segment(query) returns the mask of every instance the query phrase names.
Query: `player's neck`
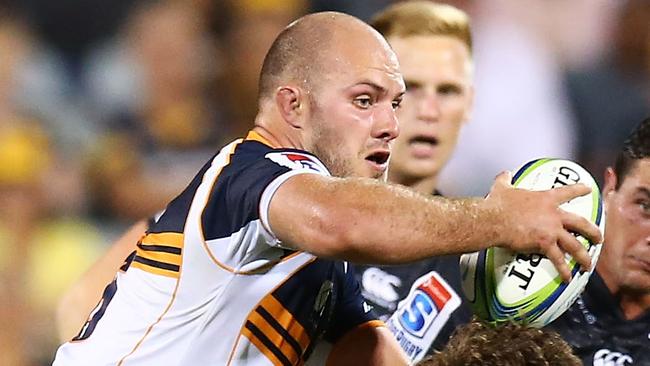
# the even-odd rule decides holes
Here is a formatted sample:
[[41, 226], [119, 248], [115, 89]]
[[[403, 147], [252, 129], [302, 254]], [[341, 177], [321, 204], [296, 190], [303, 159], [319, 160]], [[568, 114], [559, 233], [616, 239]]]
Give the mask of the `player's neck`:
[[275, 133], [272, 129], [268, 128], [263, 125], [256, 125], [252, 130], [260, 136], [269, 143], [271, 147], [276, 148], [290, 148], [303, 149], [302, 145], [292, 139], [289, 134], [279, 133]]
[[650, 293], [636, 293], [623, 289], [618, 282], [615, 275], [609, 270], [614, 270], [607, 265], [607, 261], [602, 260], [598, 262], [597, 271], [603, 281], [611, 294], [619, 300], [619, 306], [625, 318], [629, 320], [634, 319], [640, 316], [650, 309]]
[[619, 304], [624, 316], [628, 320], [632, 320], [637, 318], [643, 315], [646, 311], [650, 310], [650, 293], [639, 294], [635, 294], [621, 293], [620, 300]]
[[427, 195], [432, 194], [435, 190], [437, 186], [437, 175], [426, 177], [411, 177], [395, 173], [394, 175], [389, 168], [389, 175], [388, 179], [390, 182], [400, 184], [406, 186], [419, 192]]

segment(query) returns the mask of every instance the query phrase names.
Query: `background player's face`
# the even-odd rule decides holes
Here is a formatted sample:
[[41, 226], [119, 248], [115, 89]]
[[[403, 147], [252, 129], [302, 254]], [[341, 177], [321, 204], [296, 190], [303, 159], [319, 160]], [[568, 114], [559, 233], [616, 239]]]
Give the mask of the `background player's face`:
[[468, 48], [461, 40], [447, 36], [420, 36], [390, 37], [389, 42], [397, 54], [407, 90], [397, 117], [400, 123], [400, 135], [395, 144], [390, 169], [391, 178], [401, 183], [437, 175], [450, 157], [456, 145], [460, 129], [469, 116], [473, 93], [471, 56]]
[[308, 148], [323, 161], [333, 175], [381, 178], [385, 176], [390, 155], [392, 142], [398, 133], [396, 110], [403, 92], [404, 86], [395, 54], [386, 47], [377, 47], [373, 45], [362, 45], [356, 44], [337, 45], [331, 54], [331, 62], [326, 62], [327, 71], [319, 78], [318, 85], [311, 94], [311, 144]]
[[604, 244], [598, 266], [604, 266], [607, 274], [612, 277], [610, 281], [615, 287], [634, 292], [650, 293], [650, 158], [637, 161], [634, 168], [625, 178], [618, 190], [614, 190], [615, 179], [613, 171], [607, 171], [604, 191], [607, 213]]

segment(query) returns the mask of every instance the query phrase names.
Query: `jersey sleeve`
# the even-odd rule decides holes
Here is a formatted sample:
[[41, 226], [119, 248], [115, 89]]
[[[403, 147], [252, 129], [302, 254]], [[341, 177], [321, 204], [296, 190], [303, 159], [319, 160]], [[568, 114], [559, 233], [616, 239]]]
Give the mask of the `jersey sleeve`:
[[330, 175], [324, 165], [315, 157], [307, 153], [290, 150], [269, 150], [262, 153], [257, 153], [250, 158], [243, 154], [238, 156], [236, 151], [231, 163], [226, 165], [216, 181], [202, 215], [203, 229], [206, 240], [210, 240], [229, 237], [235, 234], [251, 222], [259, 219], [261, 223], [260, 231], [267, 244], [274, 246], [280, 246], [280, 242], [273, 233], [268, 222], [268, 209], [273, 196], [279, 187], [290, 178], [299, 174], [311, 174]]
[[275, 193], [280, 186], [290, 178], [299, 174], [317, 174], [329, 176], [329, 172], [321, 162], [311, 155], [292, 152], [272, 152], [265, 155], [264, 165], [273, 165], [285, 168], [281, 174], [276, 174], [269, 184], [266, 185], [261, 195], [259, 205], [259, 211], [261, 223], [268, 234], [272, 243], [276, 246], [281, 244], [273, 232], [268, 220], [268, 214], [270, 203]]
[[333, 344], [334, 344], [343, 336], [350, 331], [360, 326], [368, 325], [373, 326], [380, 326], [384, 323], [379, 321], [371, 306], [367, 304], [361, 294], [359, 283], [354, 275], [354, 269], [352, 265], [342, 261], [343, 270], [338, 273], [338, 279], [341, 283], [341, 287], [337, 296], [334, 314], [328, 330], [326, 331], [324, 339]]

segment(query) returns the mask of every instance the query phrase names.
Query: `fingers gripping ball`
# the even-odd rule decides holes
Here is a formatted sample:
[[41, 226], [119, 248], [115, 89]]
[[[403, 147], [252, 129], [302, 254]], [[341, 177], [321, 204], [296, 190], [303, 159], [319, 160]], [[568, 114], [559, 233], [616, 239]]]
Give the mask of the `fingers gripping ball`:
[[[567, 310], [583, 290], [596, 264], [602, 244], [593, 244], [578, 234], [577, 239], [587, 249], [592, 261], [591, 271], [580, 273], [580, 267], [569, 255], [565, 255], [565, 260], [571, 270], [572, 278], [569, 283], [564, 283], [551, 261], [542, 255], [513, 253], [507, 249], [494, 247], [461, 256], [460, 262], [463, 290], [474, 311], [480, 318], [493, 323], [512, 321], [528, 324], [535, 327], [541, 327], [551, 322]], [[571, 161], [559, 159], [538, 159], [530, 162], [521, 167], [513, 177], [512, 182], [515, 187], [532, 190], [546, 190], [560, 186], [581, 183], [593, 188], [591, 193], [571, 200], [560, 205], [560, 209], [582, 216], [598, 226], [602, 234], [604, 230], [604, 214], [600, 191], [593, 177], [581, 166]]]

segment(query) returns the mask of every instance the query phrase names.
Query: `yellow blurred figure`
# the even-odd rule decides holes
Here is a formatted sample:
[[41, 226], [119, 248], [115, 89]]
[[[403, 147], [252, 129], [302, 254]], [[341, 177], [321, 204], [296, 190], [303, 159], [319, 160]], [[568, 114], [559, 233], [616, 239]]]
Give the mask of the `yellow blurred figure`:
[[29, 123], [21, 123], [17, 120], [13, 121], [8, 121], [8, 125], [4, 128], [0, 128], [0, 185], [6, 185], [19, 184], [33, 182], [38, 179], [44, 169], [49, 163], [48, 143], [46, 135], [35, 124]]
[[0, 364], [9, 366], [48, 362], [57, 343], [54, 321], [54, 310], [59, 298], [67, 287], [92, 263], [99, 254], [103, 240], [99, 231], [91, 224], [78, 217], [61, 217], [47, 202], [47, 174], [55, 162], [47, 134], [34, 122], [18, 118], [8, 118], [0, 122], [0, 324]]

